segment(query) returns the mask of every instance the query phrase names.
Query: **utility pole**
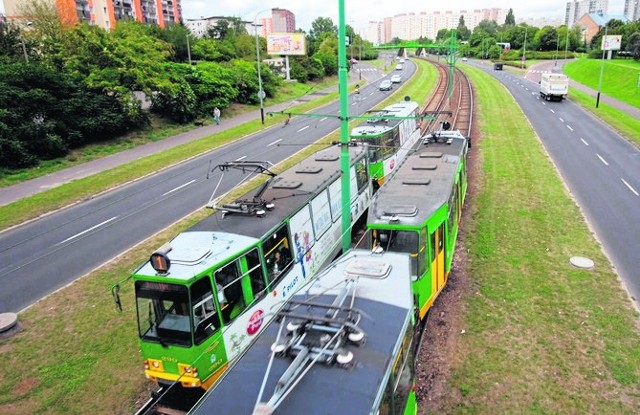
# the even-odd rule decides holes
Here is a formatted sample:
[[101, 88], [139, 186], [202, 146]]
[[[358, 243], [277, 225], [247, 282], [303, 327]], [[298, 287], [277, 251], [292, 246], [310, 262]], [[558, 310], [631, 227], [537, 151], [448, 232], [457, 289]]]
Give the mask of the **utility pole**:
[[605, 22], [605, 35], [604, 33], [605, 38], [602, 39], [602, 52], [601, 67], [599, 81], [597, 96], [596, 104], [596, 108], [600, 107], [599, 106], [600, 97], [602, 85], [604, 66], [605, 50], [604, 43], [604, 39], [606, 38], [608, 31], [608, 27]]
[[346, 47], [347, 38], [346, 34], [345, 11], [345, 0], [339, 0], [338, 43], [338, 68], [340, 99], [340, 135], [341, 151], [340, 155], [341, 165], [341, 187], [342, 209], [341, 221], [342, 225], [342, 248], [345, 253], [351, 246], [351, 232], [350, 183], [349, 136], [348, 126], [349, 120], [348, 110], [349, 106], [348, 99], [348, 75], [347, 70]]

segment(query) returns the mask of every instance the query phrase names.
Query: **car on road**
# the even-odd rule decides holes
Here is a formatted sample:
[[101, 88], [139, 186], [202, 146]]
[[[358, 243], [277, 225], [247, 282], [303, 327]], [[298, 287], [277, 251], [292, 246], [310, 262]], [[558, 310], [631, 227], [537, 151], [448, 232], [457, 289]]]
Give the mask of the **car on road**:
[[353, 65], [358, 64], [358, 60], [354, 58], [352, 58], [350, 62]]
[[395, 71], [396, 70], [398, 71], [403, 69], [403, 64], [399, 64], [395, 67]]
[[392, 84], [391, 80], [385, 79], [379, 85], [379, 90], [383, 91], [386, 90], [391, 90], [392, 88]]
[[469, 59], [467, 57], [463, 57], [462, 60], [463, 61], [465, 62]]
[[401, 83], [402, 79], [401, 75], [393, 75], [391, 78], [391, 82], [394, 83]]

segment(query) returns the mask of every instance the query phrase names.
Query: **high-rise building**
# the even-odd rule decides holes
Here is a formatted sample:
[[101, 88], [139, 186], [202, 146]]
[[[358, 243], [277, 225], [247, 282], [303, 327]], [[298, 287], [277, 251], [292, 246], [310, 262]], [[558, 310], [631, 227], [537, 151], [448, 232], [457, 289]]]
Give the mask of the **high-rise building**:
[[630, 21], [634, 21], [640, 19], [640, 0], [625, 0], [623, 12], [624, 16], [628, 18]]
[[272, 11], [272, 31], [278, 33], [282, 32], [289, 33], [295, 32], [295, 15], [290, 11], [285, 9], [273, 8]]
[[575, 0], [566, 4], [565, 21], [565, 25], [572, 27], [577, 23], [580, 18], [586, 14], [591, 14], [595, 13], [608, 14], [608, 0], [587, 0], [575, 1]]
[[394, 38], [405, 40], [413, 40], [424, 37], [434, 40], [441, 29], [456, 29], [459, 23], [460, 17], [464, 17], [465, 26], [472, 30], [483, 20], [494, 20], [499, 24], [503, 24], [508, 13], [508, 9], [476, 9], [472, 11], [462, 10], [458, 13], [450, 11], [440, 12], [440, 11], [398, 14], [392, 17], [385, 17], [382, 22], [369, 22], [369, 29], [366, 34], [368, 40], [375, 43], [389, 43]]
[[[80, 22], [85, 22], [108, 29], [114, 28], [118, 21], [127, 20], [136, 20], [140, 22], [158, 25], [164, 27], [181, 22], [181, 0], [49, 0], [56, 8], [64, 24], [74, 24]], [[3, 0], [7, 17], [11, 20], [18, 20], [22, 18], [19, 7], [23, 0]]]

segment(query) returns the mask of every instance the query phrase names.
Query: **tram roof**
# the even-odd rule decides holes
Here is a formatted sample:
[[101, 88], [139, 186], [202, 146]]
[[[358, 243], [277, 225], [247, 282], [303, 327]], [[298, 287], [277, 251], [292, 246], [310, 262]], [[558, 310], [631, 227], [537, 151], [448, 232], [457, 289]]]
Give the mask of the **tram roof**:
[[372, 201], [368, 215], [368, 224], [374, 224], [389, 223], [390, 217], [395, 216], [400, 220], [394, 223], [409, 225], [419, 225], [423, 223], [449, 199], [461, 157], [465, 157], [467, 139], [456, 131], [442, 133], [447, 139], [451, 139], [451, 144], [424, 141], [415, 153], [410, 154], [392, 177], [382, 185]]
[[[313, 198], [323, 186], [327, 185], [341, 175], [340, 156], [340, 146], [335, 145], [317, 152], [273, 178], [261, 198], [274, 203], [274, 209], [266, 212], [264, 217], [234, 213], [223, 215], [221, 208], [211, 215], [193, 226], [190, 230], [195, 231], [211, 231], [215, 230], [249, 236], [260, 239], [280, 223], [297, 212], [299, 208]], [[349, 147], [349, 152], [351, 163], [359, 156], [364, 154], [364, 146]], [[259, 189], [255, 188], [240, 198], [251, 200]]]
[[[295, 387], [276, 410], [274, 414], [297, 414], [370, 413], [382, 393], [389, 367], [394, 363], [393, 357], [396, 353], [412, 314], [412, 298], [409, 278], [410, 268], [408, 256], [395, 253], [386, 253], [375, 257], [367, 251], [351, 251], [336, 261], [319, 276], [304, 294], [299, 294], [293, 297], [297, 302], [312, 298], [315, 303], [332, 304], [339, 289], [329, 289], [345, 279], [345, 270], [350, 269], [367, 269], [367, 261], [389, 264], [391, 271], [385, 278], [369, 278], [360, 276], [356, 289], [354, 307], [364, 313], [358, 325], [367, 335], [366, 342], [360, 346], [346, 346], [354, 355], [353, 366], [347, 369], [339, 366], [316, 363]], [[189, 414], [231, 413], [236, 414], [252, 414], [269, 363], [272, 345], [276, 340], [280, 324], [275, 320], [257, 338], [254, 343], [213, 389], [209, 390]], [[292, 362], [293, 358], [276, 356], [273, 361], [261, 401], [268, 401], [278, 380]], [[354, 261], [361, 261], [353, 267]], [[371, 268], [381, 269], [375, 265]]]
[[391, 116], [404, 117], [410, 116], [414, 110], [418, 109], [418, 104], [412, 101], [402, 101], [389, 106], [388, 106], [381, 110], [375, 111], [370, 119], [352, 129], [349, 137], [356, 139], [360, 136], [378, 135], [393, 128], [399, 124], [405, 119], [399, 118], [378, 119], [377, 117]]

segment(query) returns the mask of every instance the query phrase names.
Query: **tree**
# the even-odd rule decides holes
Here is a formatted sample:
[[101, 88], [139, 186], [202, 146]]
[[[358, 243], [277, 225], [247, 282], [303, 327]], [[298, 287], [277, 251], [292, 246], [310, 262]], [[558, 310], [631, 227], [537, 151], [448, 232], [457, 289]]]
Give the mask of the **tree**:
[[471, 34], [471, 30], [467, 28], [465, 23], [464, 16], [460, 15], [459, 21], [456, 31], [457, 29], [457, 38], [460, 40], [468, 40]]
[[534, 36], [531, 37], [530, 49], [534, 50], [547, 51], [555, 51], [558, 47], [560, 38], [558, 32], [555, 27], [549, 26], [545, 26], [537, 31]]
[[627, 41], [626, 49], [625, 50], [630, 53], [634, 60], [640, 60], [640, 32], [633, 32], [629, 37]]
[[497, 24], [495, 21], [486, 19], [479, 22], [477, 27], [474, 30], [474, 32], [479, 31], [477, 30], [482, 31], [488, 34], [488, 35], [495, 36], [497, 32], [498, 28]]
[[507, 15], [505, 19], [505, 25], [511, 25], [511, 26], [515, 25], [515, 18], [513, 12], [514, 11], [510, 8]]
[[313, 41], [315, 41], [320, 38], [321, 35], [325, 33], [331, 33], [337, 36], [338, 31], [336, 26], [330, 18], [322, 17], [318, 17], [312, 22], [311, 29], [309, 35]]

